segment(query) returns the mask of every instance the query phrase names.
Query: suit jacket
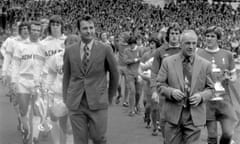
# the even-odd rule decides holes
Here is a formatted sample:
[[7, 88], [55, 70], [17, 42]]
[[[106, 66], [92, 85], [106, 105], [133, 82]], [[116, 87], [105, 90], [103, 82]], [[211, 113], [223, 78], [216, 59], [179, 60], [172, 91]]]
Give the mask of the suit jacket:
[[151, 70], [152, 71], [151, 76], [151, 87], [154, 92], [156, 89], [156, 78], [161, 66], [162, 62], [164, 58], [175, 54], [179, 52], [180, 50], [181, 52], [181, 48], [179, 47], [169, 47], [169, 44], [164, 44], [156, 50], [154, 57], [154, 59]]
[[[183, 108], [182, 101], [179, 102], [174, 99], [171, 94], [174, 89], [178, 89], [184, 92], [184, 86], [183, 71], [181, 53], [179, 53], [168, 57], [164, 59], [161, 67], [157, 77], [157, 88], [161, 95], [165, 97], [166, 102], [164, 104], [164, 115], [167, 121], [174, 124], [178, 124], [181, 114]], [[195, 55], [193, 66], [191, 85], [190, 92], [190, 96], [198, 92], [203, 98], [201, 103], [197, 107], [190, 106], [190, 111], [191, 115], [194, 125], [199, 126], [206, 124], [206, 107], [205, 102], [211, 98], [213, 94], [214, 90], [214, 84], [212, 78], [211, 65], [208, 61], [204, 59], [199, 56]]]
[[[85, 91], [87, 101], [90, 109], [93, 110], [101, 109], [105, 109], [108, 107], [108, 103], [112, 101], [113, 96], [114, 96], [117, 89], [119, 75], [117, 67], [117, 63], [115, 59], [111, 48], [108, 46], [94, 39], [89, 62], [86, 73], [85, 71], [84, 73], [82, 61], [80, 55], [80, 46], [81, 42], [73, 45], [66, 49], [64, 56], [63, 73], [64, 71], [63, 80], [63, 95], [64, 101], [70, 110], [74, 110], [78, 109], [82, 98]], [[109, 72], [109, 81], [108, 83], [107, 76], [107, 72]]]

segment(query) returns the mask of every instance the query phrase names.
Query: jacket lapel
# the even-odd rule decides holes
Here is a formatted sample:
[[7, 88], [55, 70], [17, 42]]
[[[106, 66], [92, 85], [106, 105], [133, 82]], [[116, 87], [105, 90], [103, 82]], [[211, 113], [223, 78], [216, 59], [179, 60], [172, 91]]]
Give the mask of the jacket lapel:
[[81, 47], [81, 42], [80, 42], [75, 46], [74, 51], [75, 56], [76, 54], [77, 63], [79, 67], [79, 70], [80, 68], [81, 72], [85, 72], [84, 71], [82, 68], [82, 62], [80, 52], [81, 54], [80, 49], [81, 49], [80, 45]]
[[194, 94], [193, 93], [193, 91], [195, 87], [198, 76], [200, 71], [201, 71], [201, 66], [202, 68], [201, 62], [198, 56], [196, 54], [195, 57], [193, 67], [191, 84], [191, 88], [190, 95]]
[[174, 65], [175, 71], [177, 75], [180, 85], [181, 90], [184, 90], [184, 85], [183, 72], [182, 61], [180, 55], [180, 54], [175, 58], [175, 62]]

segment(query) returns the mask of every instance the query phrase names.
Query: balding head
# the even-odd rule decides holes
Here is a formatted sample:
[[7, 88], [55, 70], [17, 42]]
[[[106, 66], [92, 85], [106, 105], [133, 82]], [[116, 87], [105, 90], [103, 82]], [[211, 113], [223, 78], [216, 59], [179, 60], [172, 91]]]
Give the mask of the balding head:
[[182, 51], [183, 55], [187, 56], [191, 56], [195, 54], [195, 50], [197, 46], [197, 39], [198, 39], [197, 35], [194, 30], [185, 30], [181, 35], [180, 39]]
[[186, 39], [187, 37], [187, 39], [191, 37], [194, 38], [198, 39], [198, 37], [195, 31], [193, 30], [184, 30], [181, 35], [180, 38], [180, 42], [183, 42], [185, 38]]

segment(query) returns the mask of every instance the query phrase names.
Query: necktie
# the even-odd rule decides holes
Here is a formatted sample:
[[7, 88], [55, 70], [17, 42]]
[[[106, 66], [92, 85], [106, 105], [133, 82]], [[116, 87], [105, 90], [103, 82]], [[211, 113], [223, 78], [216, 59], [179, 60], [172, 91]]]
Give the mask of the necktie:
[[83, 49], [84, 50], [83, 61], [83, 68], [85, 72], [86, 72], [89, 61], [90, 54], [90, 50], [88, 46], [86, 44]]
[[191, 83], [192, 75], [191, 65], [190, 58], [185, 58], [183, 62], [183, 68], [184, 84], [184, 92], [186, 96], [186, 98], [184, 104], [186, 106], [188, 106], [189, 105], [188, 98], [190, 94]]

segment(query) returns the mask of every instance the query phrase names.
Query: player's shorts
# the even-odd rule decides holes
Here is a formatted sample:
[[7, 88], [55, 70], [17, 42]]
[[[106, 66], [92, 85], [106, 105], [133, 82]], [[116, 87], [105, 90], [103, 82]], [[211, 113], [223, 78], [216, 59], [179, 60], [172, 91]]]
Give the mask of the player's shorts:
[[236, 118], [236, 113], [234, 111], [233, 105], [231, 104], [229, 100], [223, 100], [221, 101], [209, 101], [207, 104], [207, 121], [213, 121], [217, 120], [218, 121], [222, 119], [231, 119], [234, 123], [237, 119]]
[[32, 94], [35, 86], [34, 80], [33, 79], [23, 78], [19, 78], [19, 82], [17, 84], [17, 93], [26, 94]]

